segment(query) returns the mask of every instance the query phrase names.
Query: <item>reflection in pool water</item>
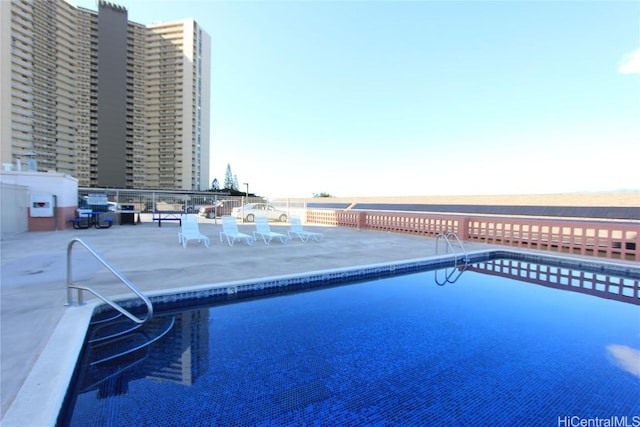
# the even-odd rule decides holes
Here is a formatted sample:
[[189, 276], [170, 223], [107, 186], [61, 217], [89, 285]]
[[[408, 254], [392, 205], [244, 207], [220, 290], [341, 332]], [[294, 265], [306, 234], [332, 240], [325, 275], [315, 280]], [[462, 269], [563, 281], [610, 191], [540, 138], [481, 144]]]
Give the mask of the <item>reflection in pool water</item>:
[[640, 414], [639, 379], [633, 368], [640, 343], [639, 307], [634, 305], [468, 270], [453, 283], [436, 287], [432, 271], [313, 291], [252, 300], [175, 313], [175, 327], [151, 351], [96, 365], [80, 375], [79, 388], [86, 388], [76, 398], [69, 425], [268, 425], [556, 425], [559, 416], [569, 414], [587, 418]]
[[606, 347], [608, 353], [612, 356], [614, 363], [622, 369], [640, 378], [640, 351], [630, 347], [622, 345], [613, 345], [613, 344]]

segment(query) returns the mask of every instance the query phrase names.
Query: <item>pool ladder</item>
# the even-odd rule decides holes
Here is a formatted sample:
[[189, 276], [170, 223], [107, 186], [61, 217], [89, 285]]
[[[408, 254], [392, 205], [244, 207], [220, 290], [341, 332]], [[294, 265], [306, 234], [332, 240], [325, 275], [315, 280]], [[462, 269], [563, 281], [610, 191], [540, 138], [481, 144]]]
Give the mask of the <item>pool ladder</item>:
[[[107, 261], [97, 254], [95, 250], [79, 238], [74, 238], [67, 244], [67, 304], [65, 305], [83, 305], [83, 291], [89, 292], [135, 323], [141, 324], [150, 319], [153, 315], [153, 307], [151, 301], [134, 285]], [[147, 309], [147, 313], [145, 317], [139, 318], [120, 305], [88, 287], [84, 286], [74, 285], [72, 278], [72, 250], [75, 243], [78, 243], [85, 247], [100, 263], [110, 271], [124, 284], [138, 296], [144, 303]], [[72, 294], [72, 289], [78, 289], [78, 295], [77, 302], [74, 304]]]
[[[435, 270], [435, 279], [437, 284], [441, 286], [447, 283], [454, 283], [466, 269], [469, 263], [469, 258], [465, 249], [461, 241], [455, 232], [445, 232], [437, 235], [436, 240], [436, 254], [438, 254], [440, 245], [439, 242], [444, 241], [446, 245], [446, 253], [450, 252], [454, 254], [454, 266], [451, 268], [444, 268], [445, 273], [444, 280], [441, 280], [438, 275], [439, 270]], [[456, 243], [456, 245], [462, 253], [462, 257], [460, 260], [464, 262], [463, 266], [458, 268], [459, 256], [452, 242]]]
[[152, 345], [166, 336], [174, 327], [176, 323], [175, 316], [165, 316], [155, 317], [143, 325], [139, 324], [132, 327], [130, 321], [120, 315], [91, 322], [93, 326], [91, 335], [88, 340], [87, 352], [83, 360], [88, 366], [86, 373], [81, 379], [80, 386], [82, 393], [97, 389], [103, 392], [110, 392], [140, 375], [139, 368], [144, 372], [150, 368], [144, 364], [150, 362], [154, 367], [153, 360]]
[[110, 318], [92, 322], [93, 329], [91, 335], [88, 339], [91, 366], [101, 364], [148, 348], [154, 343], [162, 338], [173, 329], [175, 322], [175, 316], [155, 317], [143, 325], [139, 324], [133, 325], [126, 319]]
[[[149, 298], [145, 295], [112, 265], [104, 259], [91, 247], [81, 239], [73, 238], [67, 246], [67, 305], [83, 305], [83, 292], [89, 292], [104, 302], [114, 310], [105, 312], [103, 317], [91, 322], [91, 333], [87, 340], [87, 362], [92, 369], [87, 377], [83, 381], [83, 389], [87, 390], [100, 387], [106, 382], [121, 375], [128, 370], [144, 361], [150, 354], [151, 345], [163, 338], [174, 328], [176, 321], [174, 316], [153, 318], [153, 306]], [[137, 317], [121, 305], [102, 295], [89, 287], [74, 284], [72, 274], [72, 250], [76, 243], [82, 245], [89, 253], [141, 299], [146, 306], [147, 312], [144, 317]], [[77, 302], [73, 302], [72, 289], [78, 289]]]

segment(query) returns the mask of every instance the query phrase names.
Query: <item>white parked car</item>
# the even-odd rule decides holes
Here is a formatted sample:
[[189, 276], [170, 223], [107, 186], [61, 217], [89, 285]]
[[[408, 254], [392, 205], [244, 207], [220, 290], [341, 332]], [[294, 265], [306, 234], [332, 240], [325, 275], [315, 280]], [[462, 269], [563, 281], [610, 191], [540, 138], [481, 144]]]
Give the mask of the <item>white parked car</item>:
[[270, 220], [286, 222], [288, 217], [286, 212], [277, 209], [271, 205], [266, 203], [250, 203], [241, 207], [237, 207], [232, 209], [231, 215], [239, 219], [249, 222], [253, 222], [257, 216], [267, 217]]

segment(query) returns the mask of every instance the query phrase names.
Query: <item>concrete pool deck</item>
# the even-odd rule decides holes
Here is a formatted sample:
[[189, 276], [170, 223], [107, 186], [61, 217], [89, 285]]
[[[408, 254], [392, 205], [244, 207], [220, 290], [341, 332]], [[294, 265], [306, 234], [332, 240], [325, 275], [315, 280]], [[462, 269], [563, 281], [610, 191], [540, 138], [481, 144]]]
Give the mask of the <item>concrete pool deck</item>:
[[[155, 223], [115, 226], [108, 229], [95, 229], [24, 233], [1, 241], [0, 310], [0, 387], [3, 418], [65, 314], [82, 308], [66, 307], [66, 250], [69, 242], [77, 237], [89, 245], [143, 292], [151, 292], [257, 278], [277, 276], [436, 256], [435, 238], [356, 229], [305, 226], [310, 230], [323, 232], [325, 238], [320, 242], [294, 240], [284, 245], [275, 240], [268, 247], [260, 240], [250, 246], [238, 241], [232, 248], [217, 238], [222, 225], [201, 218], [200, 231], [211, 239], [209, 249], [192, 240], [185, 249], [178, 244], [179, 225], [167, 222], [160, 228]], [[100, 264], [80, 245], [74, 245], [72, 258], [74, 283], [90, 286], [107, 296], [127, 294], [129, 290]], [[506, 247], [465, 241], [465, 247], [468, 252]], [[256, 228], [251, 224], [239, 224], [240, 231], [250, 234]], [[272, 231], [287, 233], [288, 225], [272, 224]], [[77, 324], [83, 335], [85, 325]], [[60, 364], [69, 364], [61, 359]]]

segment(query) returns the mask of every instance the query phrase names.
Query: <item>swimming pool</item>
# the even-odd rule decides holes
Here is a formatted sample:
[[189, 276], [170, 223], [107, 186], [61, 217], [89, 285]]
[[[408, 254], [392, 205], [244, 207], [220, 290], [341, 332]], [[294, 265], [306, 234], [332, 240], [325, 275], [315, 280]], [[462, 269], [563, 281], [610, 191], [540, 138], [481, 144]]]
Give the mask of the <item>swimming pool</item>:
[[[419, 262], [332, 272], [318, 277], [294, 278], [227, 286], [194, 301], [193, 295], [169, 296], [155, 302], [174, 324], [169, 333], [147, 349], [85, 369], [81, 366], [58, 425], [191, 425], [235, 425], [239, 426], [308, 425], [557, 425], [562, 420], [626, 417], [629, 424], [640, 420], [640, 373], [637, 366], [640, 347], [638, 269], [623, 267], [606, 270], [598, 264], [557, 261], [540, 265], [540, 257], [514, 256], [496, 259], [496, 254], [478, 259], [464, 272], [445, 263]], [[93, 356], [85, 350], [81, 362], [87, 362]]]

